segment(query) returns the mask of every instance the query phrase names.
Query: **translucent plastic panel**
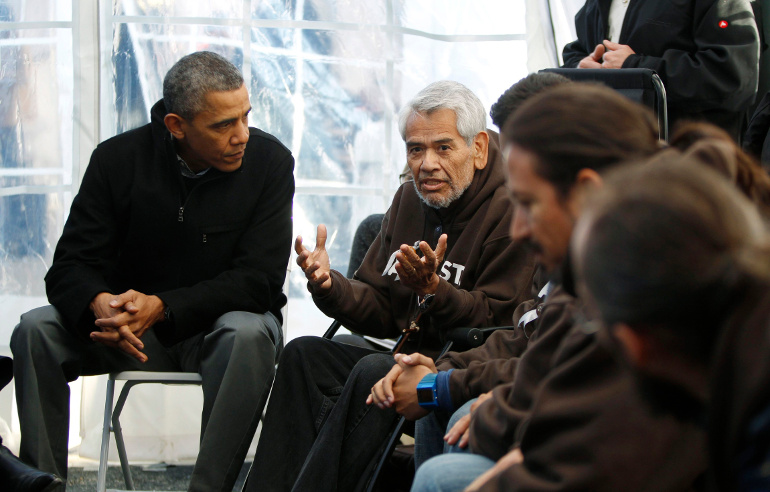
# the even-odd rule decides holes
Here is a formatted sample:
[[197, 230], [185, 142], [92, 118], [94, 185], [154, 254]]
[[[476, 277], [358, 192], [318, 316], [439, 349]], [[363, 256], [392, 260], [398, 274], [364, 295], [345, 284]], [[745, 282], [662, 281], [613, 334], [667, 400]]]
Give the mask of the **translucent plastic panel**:
[[[71, 36], [69, 30], [39, 30], [0, 31], [0, 39], [4, 40], [0, 48], [0, 187], [3, 191], [0, 201], [0, 259], [5, 268], [27, 261], [44, 269], [50, 260], [52, 247], [59, 232], [59, 220], [51, 220], [60, 213], [45, 194], [41, 194], [41, 187], [71, 183], [72, 155], [72, 87], [73, 81]], [[37, 289], [21, 281], [26, 275], [15, 270], [0, 279], [0, 292]], [[37, 269], [31, 278], [42, 279]], [[39, 287], [40, 281], [33, 283]]]
[[[46, 185], [44, 186], [61, 185], [71, 181], [70, 173], [58, 168], [5, 167], [0, 168], [0, 189], [9, 188], [14, 188]], [[19, 137], [13, 133], [13, 129], [0, 127], [0, 153], [2, 153], [3, 163], [7, 162], [10, 165], [20, 163], [12, 159], [21, 154], [19, 147], [20, 140], [12, 140]]]
[[[300, 165], [297, 174], [299, 178], [338, 181], [355, 184], [364, 183], [360, 178], [369, 171], [361, 168], [360, 156], [381, 160], [386, 155], [384, 118], [392, 111], [394, 105], [391, 99], [392, 89], [387, 86], [385, 61], [391, 57], [391, 49], [384, 34], [377, 32], [303, 30], [303, 49], [308, 59], [303, 65], [302, 80], [302, 95], [305, 109], [303, 125], [306, 130], [303, 134]], [[367, 135], [363, 131], [373, 132]]]
[[[385, 82], [385, 64], [356, 63], [354, 59], [349, 63], [310, 61], [304, 63], [301, 94], [304, 107], [300, 124], [304, 127], [296, 176], [302, 178], [360, 184], [359, 177], [366, 171], [359, 167], [362, 163], [360, 157], [382, 161], [382, 156], [386, 156], [384, 118], [386, 110], [393, 107]], [[381, 167], [375, 171], [381, 173]]]
[[400, 26], [440, 35], [485, 35], [522, 34], [526, 33], [525, 24], [525, 0], [488, 0], [472, 2], [454, 2], [450, 4], [444, 0], [422, 0], [418, 1], [403, 2], [403, 10], [400, 19]]
[[[114, 26], [113, 76], [117, 123], [114, 134], [148, 123], [151, 106], [162, 98], [162, 83], [166, 73], [179, 58], [194, 51], [205, 50], [219, 53], [243, 71], [244, 61], [242, 27], [183, 25], [130, 24], [119, 23]], [[292, 44], [291, 30], [279, 29], [255, 29], [251, 31], [252, 41], [250, 45], [251, 67], [249, 91], [254, 108], [249, 123], [273, 134], [284, 142], [291, 142], [292, 130], [291, 94], [294, 90], [294, 60], [285, 54]]]
[[48, 194], [20, 194], [0, 197], [0, 295], [18, 295], [41, 296], [45, 295], [43, 278], [51, 262], [54, 249], [58, 240], [69, 205], [69, 194], [50, 193]]
[[0, 3], [0, 22], [39, 22], [50, 21], [67, 22], [72, 20], [72, 0], [3, 0]]
[[[395, 117], [393, 122], [384, 118], [375, 119], [371, 118], [366, 121], [362, 121], [354, 139], [352, 148], [354, 152], [355, 164], [352, 170], [352, 183], [364, 187], [381, 188], [390, 192], [399, 186], [399, 175], [403, 170], [406, 160], [405, 146], [395, 127]], [[390, 145], [387, 137], [390, 128]]]
[[150, 108], [162, 97], [162, 83], [166, 73], [179, 58], [194, 51], [205, 50], [217, 52], [235, 64], [241, 70], [243, 66], [242, 29], [216, 26], [140, 24], [121, 24], [114, 25], [113, 60], [114, 91], [116, 98], [117, 126], [114, 133], [119, 133], [139, 126], [149, 121]]
[[251, 58], [251, 80], [249, 90], [253, 109], [250, 115], [250, 124], [270, 133], [290, 148], [294, 132], [294, 104], [293, 99], [296, 88], [296, 59], [290, 55], [290, 49], [293, 44], [293, 30], [279, 29], [252, 29]]
[[404, 59], [395, 65], [403, 92], [405, 102], [431, 81], [446, 79], [455, 80], [464, 84], [473, 91], [480, 99], [487, 111], [505, 90], [527, 74], [526, 59], [527, 61], [526, 43], [522, 41], [490, 42], [478, 43], [469, 42], [440, 43], [416, 36], [404, 36]]
[[[73, 80], [71, 31], [64, 29], [26, 29], [22, 30], [0, 31], [0, 134], [0, 146], [2, 150], [1, 168], [48, 168], [61, 167], [63, 147], [70, 149], [72, 137], [72, 88]], [[50, 184], [42, 181], [36, 184]]]
[[113, 15], [143, 16], [186, 17], [226, 18], [241, 18], [243, 14], [243, 0], [198, 0], [190, 1], [168, 0], [113, 0]]
[[303, 30], [303, 50], [319, 55], [334, 57], [345, 64], [358, 65], [368, 62], [383, 62], [394, 55], [391, 49], [388, 34], [378, 31], [355, 31]]
[[389, 0], [305, 0], [304, 3], [303, 19], [317, 21], [348, 22], [363, 24], [383, 24], [387, 22], [387, 12], [386, 7]]
[[296, 0], [256, 0], [251, 2], [251, 18], [255, 20], [260, 20], [265, 19], [272, 20], [276, 19], [291, 20], [295, 20], [295, 6]]
[[59, 237], [71, 198], [68, 194], [26, 194], [7, 196], [0, 196], [0, 346], [7, 345], [13, 328], [18, 322], [21, 314], [33, 308], [46, 304], [44, 277], [51, 263], [54, 249]]
[[387, 20], [387, 5], [390, 0], [252, 0], [251, 19], [284, 19], [364, 24], [384, 24]]

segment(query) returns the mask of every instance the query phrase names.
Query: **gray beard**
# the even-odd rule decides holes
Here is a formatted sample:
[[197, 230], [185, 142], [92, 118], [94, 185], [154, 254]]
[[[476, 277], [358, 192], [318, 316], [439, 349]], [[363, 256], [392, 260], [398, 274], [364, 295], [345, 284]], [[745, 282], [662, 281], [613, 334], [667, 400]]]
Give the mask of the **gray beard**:
[[412, 182], [415, 190], [420, 199], [428, 206], [435, 209], [447, 208], [452, 203], [456, 200], [459, 199], [468, 188], [472, 182], [472, 179], [461, 189], [455, 188], [450, 186], [451, 190], [450, 194], [445, 197], [439, 197], [436, 199], [428, 199], [420, 193], [416, 180]]

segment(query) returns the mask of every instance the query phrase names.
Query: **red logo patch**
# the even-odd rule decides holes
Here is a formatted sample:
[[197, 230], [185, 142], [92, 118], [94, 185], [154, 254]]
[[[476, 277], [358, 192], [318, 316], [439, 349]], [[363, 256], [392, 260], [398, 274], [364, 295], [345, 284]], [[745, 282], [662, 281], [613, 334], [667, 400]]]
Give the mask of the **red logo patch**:
[[719, 27], [724, 29], [724, 28], [728, 27], [728, 22], [725, 20], [721, 20], [718, 25], [719, 25]]

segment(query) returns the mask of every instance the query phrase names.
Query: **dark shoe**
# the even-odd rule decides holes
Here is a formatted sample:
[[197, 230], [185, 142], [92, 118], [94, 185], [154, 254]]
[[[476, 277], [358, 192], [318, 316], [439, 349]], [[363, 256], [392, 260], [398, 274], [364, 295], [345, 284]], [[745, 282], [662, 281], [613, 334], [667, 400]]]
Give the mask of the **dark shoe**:
[[63, 484], [62, 480], [54, 474], [43, 472], [22, 462], [19, 458], [12, 454], [10, 450], [4, 446], [0, 444], [0, 484], [3, 484], [3, 490], [7, 490], [15, 492], [52, 492], [58, 488]]

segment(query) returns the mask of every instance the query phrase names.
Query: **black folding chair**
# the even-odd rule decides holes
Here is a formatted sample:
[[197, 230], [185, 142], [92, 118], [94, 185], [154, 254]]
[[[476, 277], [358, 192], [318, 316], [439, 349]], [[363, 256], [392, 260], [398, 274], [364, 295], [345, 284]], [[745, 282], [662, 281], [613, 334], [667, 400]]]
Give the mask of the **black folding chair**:
[[666, 93], [664, 85], [660, 77], [654, 70], [638, 68], [618, 69], [588, 69], [566, 68], [548, 68], [540, 71], [560, 74], [572, 80], [586, 82], [591, 81], [603, 83], [636, 102], [651, 108], [657, 116], [659, 127], [659, 138], [668, 142], [668, 123]]

